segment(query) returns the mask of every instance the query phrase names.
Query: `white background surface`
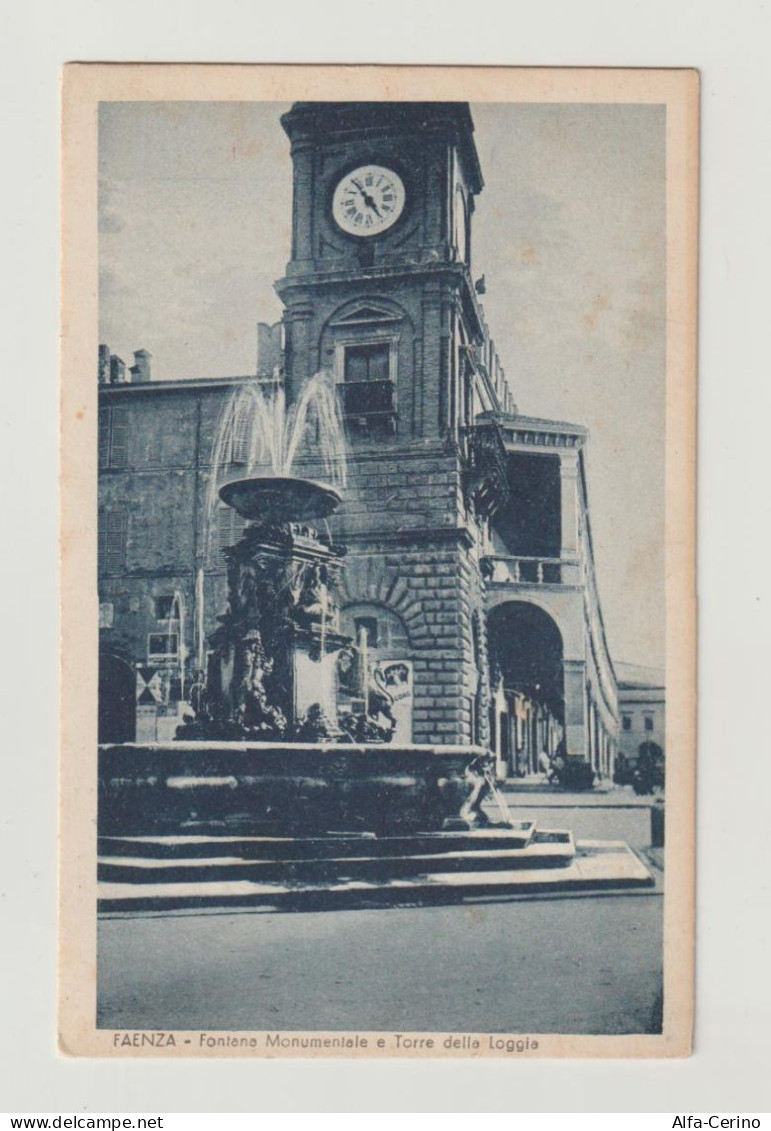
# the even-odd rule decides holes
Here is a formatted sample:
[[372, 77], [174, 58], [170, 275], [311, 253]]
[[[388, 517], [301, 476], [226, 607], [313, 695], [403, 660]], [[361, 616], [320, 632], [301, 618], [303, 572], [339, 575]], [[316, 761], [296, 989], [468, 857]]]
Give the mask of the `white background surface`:
[[[8, 987], [2, 1011], [1, 1110], [23, 1112], [317, 1112], [760, 1111], [769, 1109], [769, 809], [771, 794], [767, 675], [769, 626], [768, 371], [771, 110], [768, 91], [770, 24], [768, 5], [757, 0], [645, 0], [541, 0], [537, 3], [441, 0], [265, 3], [261, 0], [58, 0], [7, 1], [0, 15], [3, 233], [0, 277], [3, 525], [2, 758], [2, 976]], [[56, 677], [58, 69], [67, 60], [163, 61], [388, 62], [699, 67], [702, 74], [703, 152], [701, 308], [700, 555], [701, 653], [698, 984], [696, 1055], [685, 1062], [388, 1062], [83, 1062], [58, 1058], [55, 1051]]]

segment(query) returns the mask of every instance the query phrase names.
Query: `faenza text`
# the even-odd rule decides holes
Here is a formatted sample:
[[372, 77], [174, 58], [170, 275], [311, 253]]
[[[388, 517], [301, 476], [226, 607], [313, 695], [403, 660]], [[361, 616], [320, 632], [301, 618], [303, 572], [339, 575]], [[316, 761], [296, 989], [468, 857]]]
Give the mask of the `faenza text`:
[[115, 1031], [113, 1035], [113, 1047], [120, 1047], [130, 1046], [135, 1047], [178, 1047], [173, 1033], [161, 1032], [123, 1032]]

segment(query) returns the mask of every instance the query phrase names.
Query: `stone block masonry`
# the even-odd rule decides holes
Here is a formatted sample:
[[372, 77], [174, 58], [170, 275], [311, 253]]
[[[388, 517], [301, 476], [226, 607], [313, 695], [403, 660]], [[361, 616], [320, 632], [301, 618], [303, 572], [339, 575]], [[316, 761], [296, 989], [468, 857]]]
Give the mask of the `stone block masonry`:
[[334, 535], [348, 546], [343, 585], [343, 605], [372, 604], [375, 616], [379, 607], [397, 616], [403, 627], [414, 676], [413, 741], [446, 744], [486, 744], [488, 740], [488, 683], [485, 617], [485, 583], [480, 571], [474, 525], [464, 509], [461, 468], [457, 452], [439, 443], [411, 443], [385, 452], [381, 446], [370, 452], [356, 451], [349, 463], [348, 485], [342, 506], [332, 521]]
[[420, 743], [465, 744], [487, 742], [486, 711], [478, 707], [479, 688], [485, 684], [473, 646], [474, 631], [473, 621], [479, 607], [471, 600], [475, 587], [465, 532], [451, 531], [448, 538], [400, 537], [397, 548], [391, 541], [361, 538], [349, 546], [344, 582], [343, 601], [352, 604], [368, 603], [394, 613], [404, 627], [408, 654], [403, 657], [411, 660], [414, 674], [413, 740]]

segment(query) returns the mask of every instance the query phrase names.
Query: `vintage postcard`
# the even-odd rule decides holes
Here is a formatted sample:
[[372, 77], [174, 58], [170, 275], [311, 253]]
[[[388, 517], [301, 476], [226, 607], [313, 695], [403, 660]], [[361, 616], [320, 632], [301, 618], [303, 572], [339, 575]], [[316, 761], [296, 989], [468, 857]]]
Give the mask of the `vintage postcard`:
[[60, 1046], [65, 1055], [171, 1057], [664, 1057], [690, 1053], [693, 1010], [695, 698], [695, 462], [698, 77], [694, 71], [86, 64], [68, 66], [63, 77], [61, 987]]

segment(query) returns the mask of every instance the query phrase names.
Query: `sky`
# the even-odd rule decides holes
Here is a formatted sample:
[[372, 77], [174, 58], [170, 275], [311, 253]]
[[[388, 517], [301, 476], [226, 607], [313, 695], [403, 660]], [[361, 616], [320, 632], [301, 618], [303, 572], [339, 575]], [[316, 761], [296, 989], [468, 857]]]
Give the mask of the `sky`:
[[[583, 424], [590, 430], [587, 457], [590, 510], [599, 592], [611, 654], [615, 660], [662, 667], [664, 650], [665, 145], [664, 107], [631, 105], [489, 104], [471, 105], [484, 183], [473, 219], [473, 276], [485, 275], [484, 311], [521, 413]], [[279, 320], [282, 308], [272, 284], [283, 275], [290, 249], [292, 173], [288, 141], [278, 121], [288, 103], [102, 103], [100, 110], [100, 339], [129, 364], [140, 347], [151, 351], [154, 379], [247, 375], [256, 371], [256, 322]]]

